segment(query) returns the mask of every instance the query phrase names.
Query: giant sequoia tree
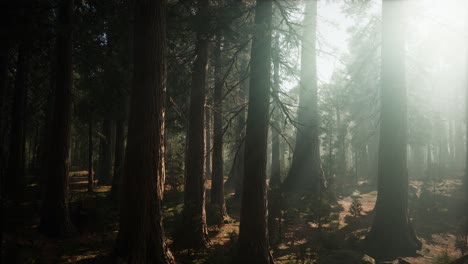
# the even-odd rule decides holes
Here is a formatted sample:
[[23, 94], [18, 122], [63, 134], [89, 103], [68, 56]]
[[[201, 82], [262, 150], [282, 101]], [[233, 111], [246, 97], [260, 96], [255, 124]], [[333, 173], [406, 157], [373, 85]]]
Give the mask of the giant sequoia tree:
[[198, 8], [195, 20], [197, 33], [195, 52], [196, 56], [194, 64], [193, 63], [189, 116], [189, 123], [187, 135], [187, 143], [185, 168], [184, 205], [182, 219], [182, 224], [176, 242], [180, 247], [195, 248], [203, 247], [207, 246], [208, 240], [208, 235], [206, 223], [205, 198], [205, 169], [204, 165], [205, 159], [205, 131], [204, 122], [205, 114], [204, 110], [205, 106], [205, 93], [208, 62], [208, 57], [209, 39], [206, 23], [208, 19], [208, 0], [199, 0], [197, 4]]
[[297, 118], [297, 124], [296, 143], [290, 170], [284, 184], [285, 190], [296, 190], [301, 189], [310, 190], [317, 192], [323, 183], [323, 173], [321, 165], [319, 133], [320, 135], [317, 102], [317, 76], [316, 53], [316, 36], [317, 14], [317, 0], [307, 0], [305, 3], [305, 13], [303, 23], [303, 28], [301, 52], [301, 71], [299, 89], [299, 104]]
[[214, 208], [216, 217], [215, 221], [218, 225], [223, 223], [228, 216], [227, 214], [224, 193], [223, 146], [223, 97], [223, 89], [224, 85], [223, 81], [223, 77], [221, 73], [221, 54], [222, 34], [218, 33], [216, 41], [216, 45], [214, 53], [215, 75], [215, 82], [213, 102], [214, 102], [214, 119], [213, 147], [212, 164], [213, 168], [212, 173], [211, 204]]
[[61, 236], [65, 235], [71, 231], [72, 227], [69, 216], [68, 201], [68, 178], [70, 162], [70, 151], [72, 87], [72, 24], [73, 0], [65, 0], [60, 2], [58, 18], [59, 29], [56, 41], [57, 58], [56, 65], [55, 100], [51, 128], [50, 142], [47, 160], [47, 183], [45, 197], [43, 203], [43, 209], [40, 228], [43, 233], [53, 236]]
[[405, 69], [404, 30], [404, 24], [402, 17], [402, 6], [404, 1], [384, 1], [382, 9], [382, 49], [380, 115], [380, 138], [378, 162], [378, 195], [374, 211], [375, 211], [372, 227], [366, 238], [369, 251], [375, 255], [382, 256], [402, 256], [414, 253], [421, 245], [414, 232], [408, 214], [408, 183], [407, 160], [407, 99], [405, 79]]
[[166, 80], [166, 61], [165, 57], [166, 37], [166, 1], [142, 0], [135, 0], [134, 5], [134, 28], [133, 32], [134, 44], [134, 61], [128, 135], [123, 178], [119, 233], [116, 242], [115, 255], [126, 263], [174, 263], [173, 257], [167, 247], [162, 222], [162, 206], [161, 202], [163, 197], [165, 172], [164, 163], [164, 132]]
[[271, 71], [271, 40], [272, 0], [257, 0], [255, 11], [255, 29], [252, 42], [251, 59], [249, 101], [245, 144], [245, 168], [244, 172], [240, 219], [238, 263], [274, 263], [269, 248], [267, 216], [267, 190], [266, 179], [267, 141], [269, 122], [270, 77]]

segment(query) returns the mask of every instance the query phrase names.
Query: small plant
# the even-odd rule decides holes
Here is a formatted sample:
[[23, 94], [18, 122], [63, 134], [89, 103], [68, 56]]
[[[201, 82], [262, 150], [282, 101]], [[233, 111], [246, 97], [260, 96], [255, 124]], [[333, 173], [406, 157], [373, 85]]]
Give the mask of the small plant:
[[362, 211], [362, 204], [357, 196], [355, 196], [352, 198], [352, 202], [348, 211], [351, 215], [351, 216], [356, 218], [360, 216]]

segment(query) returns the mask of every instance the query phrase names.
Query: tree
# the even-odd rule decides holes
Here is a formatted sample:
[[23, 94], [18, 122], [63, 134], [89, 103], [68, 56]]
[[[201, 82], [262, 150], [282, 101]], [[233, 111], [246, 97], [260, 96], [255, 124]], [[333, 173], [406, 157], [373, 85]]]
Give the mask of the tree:
[[380, 115], [380, 133], [378, 171], [378, 194], [375, 209], [375, 214], [370, 232], [367, 234], [366, 241], [369, 251], [374, 255], [385, 257], [402, 256], [412, 254], [421, 247], [421, 242], [417, 239], [408, 215], [408, 183], [407, 160], [407, 100], [405, 78], [405, 56], [403, 30], [405, 25], [402, 21], [403, 1], [388, 1], [384, 0], [382, 10], [382, 43]]
[[209, 0], [199, 0], [197, 4], [198, 9], [196, 16], [196, 44], [195, 51], [196, 57], [193, 67], [190, 99], [189, 122], [187, 137], [187, 150], [185, 166], [184, 205], [182, 216], [182, 224], [179, 231], [180, 236], [176, 240], [176, 244], [184, 248], [199, 248], [206, 247], [208, 243], [208, 235], [206, 223], [205, 198], [205, 170], [204, 166], [205, 158], [205, 93], [207, 73], [208, 58], [209, 38], [206, 24], [207, 24], [209, 16], [208, 10]]
[[18, 52], [17, 68], [15, 80], [15, 89], [13, 97], [12, 117], [9, 158], [8, 164], [9, 172], [7, 179], [7, 193], [10, 198], [20, 198], [12, 196], [18, 196], [22, 192], [21, 187], [24, 183], [25, 169], [25, 131], [26, 127], [25, 120], [25, 115], [27, 99], [27, 86], [30, 51], [30, 40], [25, 36], [19, 45]]
[[213, 127], [214, 125], [213, 142], [213, 154], [212, 159], [213, 169], [212, 174], [211, 203], [213, 207], [216, 218], [215, 220], [218, 225], [223, 224], [224, 220], [228, 217], [226, 207], [224, 196], [224, 185], [223, 154], [223, 98], [223, 86], [224, 88], [223, 77], [221, 71], [221, 55], [222, 33], [217, 33], [216, 44], [214, 52], [215, 80], [214, 93], [213, 99], [214, 105], [214, 120]]
[[57, 52], [55, 94], [54, 107], [51, 128], [51, 134], [48, 154], [47, 179], [46, 189], [40, 226], [40, 230], [44, 233], [51, 236], [62, 236], [67, 234], [73, 230], [69, 216], [68, 201], [68, 178], [70, 162], [69, 152], [70, 148], [71, 123], [72, 75], [72, 50], [73, 46], [72, 37], [72, 32], [73, 0], [65, 0], [60, 2], [58, 21], [60, 30], [56, 38], [56, 48]]
[[273, 263], [273, 259], [269, 250], [269, 244], [267, 218], [267, 196], [266, 173], [267, 147], [269, 120], [271, 61], [271, 38], [272, 0], [258, 0], [255, 9], [255, 30], [252, 41], [250, 79], [249, 103], [247, 121], [245, 145], [245, 165], [241, 206], [239, 240], [238, 263]]
[[93, 192], [94, 190], [94, 170], [93, 151], [93, 146], [94, 148], [93, 141], [93, 126], [92, 111], [90, 108], [89, 112], [88, 121], [88, 192]]
[[274, 107], [272, 116], [273, 118], [271, 128], [272, 136], [271, 134], [272, 145], [271, 149], [272, 153], [271, 158], [271, 168], [270, 187], [279, 187], [281, 182], [280, 151], [280, 133], [281, 131], [279, 119], [280, 119], [280, 111], [278, 102], [279, 100], [279, 95], [280, 79], [279, 72], [280, 54], [279, 39], [279, 35], [277, 32], [275, 35], [274, 47], [272, 56], [274, 73], [273, 74], [273, 85]]
[[174, 263], [174, 260], [166, 244], [162, 220], [162, 202], [164, 187], [165, 172], [164, 163], [164, 134], [166, 79], [166, 60], [165, 56], [166, 40], [166, 1], [136, 0], [134, 4], [133, 57], [133, 75], [128, 134], [122, 189], [122, 197], [119, 232], [117, 237], [115, 251], [116, 256], [127, 263]]
[[317, 0], [309, 0], [305, 2], [305, 13], [303, 23], [303, 29], [301, 55], [301, 74], [299, 92], [299, 104], [297, 118], [297, 122], [296, 143], [294, 151], [292, 163], [288, 175], [283, 184], [286, 190], [296, 190], [300, 189], [311, 190], [317, 194], [323, 184], [323, 174], [320, 157], [319, 124], [317, 101], [317, 78], [316, 55], [316, 38]]
[[105, 118], [102, 123], [102, 134], [100, 139], [100, 143], [99, 168], [99, 172], [97, 176], [99, 180], [99, 185], [110, 185], [112, 181], [112, 131], [113, 123], [110, 117], [109, 113], [107, 113]]

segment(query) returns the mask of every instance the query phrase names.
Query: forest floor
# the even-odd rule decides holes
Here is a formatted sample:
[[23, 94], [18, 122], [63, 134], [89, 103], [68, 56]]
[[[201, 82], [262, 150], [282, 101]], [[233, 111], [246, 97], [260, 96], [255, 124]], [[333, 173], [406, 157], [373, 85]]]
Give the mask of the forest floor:
[[[5, 228], [2, 241], [2, 254], [9, 263], [105, 263], [106, 257], [112, 250], [118, 230], [118, 210], [116, 203], [108, 197], [110, 186], [98, 186], [93, 193], [87, 193], [87, 172], [72, 172], [70, 178], [70, 208], [72, 220], [76, 225], [78, 231], [75, 235], [62, 239], [50, 239], [39, 233], [37, 229], [40, 213], [41, 186], [37, 184], [28, 185], [26, 199], [17, 209], [13, 210], [11, 205], [7, 205], [4, 209], [6, 216], [3, 221]], [[372, 220], [372, 212], [377, 194], [364, 184], [349, 189], [349, 195], [337, 198], [338, 202], [330, 206], [318, 206], [314, 201], [300, 200], [298, 204], [290, 201], [282, 201], [282, 209], [280, 218], [269, 221], [276, 224], [270, 227], [270, 235], [273, 253], [276, 263], [333, 263], [325, 260], [332, 254], [340, 254], [360, 251], [360, 241], [368, 231]], [[403, 258], [411, 264], [440, 264], [447, 263], [461, 255], [459, 243], [466, 238], [467, 220], [462, 217], [460, 181], [447, 179], [424, 184], [419, 181], [412, 181], [410, 189], [410, 213], [416, 232], [424, 245], [415, 257]], [[235, 251], [235, 244], [239, 227], [239, 202], [231, 193], [227, 195], [227, 209], [231, 219], [221, 228], [209, 225], [211, 245], [208, 249], [200, 252], [172, 249], [178, 263], [229, 263]], [[172, 246], [172, 236], [177, 228], [183, 203], [183, 193], [179, 191], [167, 191], [164, 198], [164, 223], [169, 246]], [[356, 207], [356, 200], [361, 203], [361, 211], [353, 217], [349, 211], [349, 207]], [[207, 213], [210, 220], [210, 212], [208, 208]], [[210, 185], [208, 181], [208, 193]]]

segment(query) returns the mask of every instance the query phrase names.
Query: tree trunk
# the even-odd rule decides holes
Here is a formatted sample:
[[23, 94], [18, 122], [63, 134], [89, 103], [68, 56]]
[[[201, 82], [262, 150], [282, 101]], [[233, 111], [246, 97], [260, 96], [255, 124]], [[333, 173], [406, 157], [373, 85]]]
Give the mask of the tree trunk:
[[205, 170], [204, 166], [205, 150], [205, 119], [204, 106], [208, 61], [208, 52], [209, 42], [206, 25], [208, 17], [208, 0], [200, 0], [198, 3], [198, 9], [196, 17], [197, 29], [197, 39], [195, 51], [196, 57], [193, 67], [190, 101], [189, 126], [187, 135], [188, 141], [186, 160], [184, 202], [182, 225], [175, 242], [179, 247], [186, 248], [202, 248], [208, 246], [208, 235], [206, 223], [205, 198]]
[[61, 236], [65, 235], [71, 231], [72, 227], [69, 216], [68, 201], [68, 178], [70, 162], [70, 157], [69, 153], [70, 147], [71, 123], [71, 107], [72, 77], [72, 28], [73, 0], [65, 0], [60, 3], [58, 19], [60, 31], [58, 33], [56, 45], [57, 53], [56, 78], [54, 108], [50, 133], [51, 133], [48, 158], [48, 176], [40, 226], [41, 231], [46, 234], [52, 236]]
[[270, 81], [271, 73], [271, 34], [272, 0], [257, 0], [255, 11], [255, 23], [256, 29], [253, 36], [251, 56], [249, 104], [246, 131], [245, 154], [245, 170], [243, 184], [240, 219], [238, 263], [274, 263], [270, 253], [267, 220], [268, 215], [267, 208], [267, 194], [266, 171], [269, 118]]
[[94, 190], [94, 177], [93, 172], [94, 174], [93, 161], [93, 138], [92, 115], [92, 111], [91, 108], [89, 112], [88, 127], [88, 192], [93, 192]]
[[223, 89], [224, 85], [223, 80], [223, 76], [221, 72], [221, 42], [222, 36], [219, 32], [216, 39], [216, 46], [214, 52], [215, 80], [214, 95], [213, 99], [214, 105], [214, 117], [213, 154], [213, 168], [212, 175], [211, 198], [211, 205], [215, 211], [214, 213], [216, 217], [215, 224], [220, 225], [224, 224], [224, 220], [228, 218], [225, 201], [224, 194], [223, 146]]
[[273, 60], [273, 84], [274, 108], [272, 113], [273, 117], [271, 129], [272, 134], [271, 138], [272, 142], [271, 152], [272, 150], [271, 161], [271, 168], [270, 187], [275, 188], [279, 187], [281, 182], [280, 147], [280, 125], [279, 118], [280, 120], [279, 90], [280, 86], [279, 73], [280, 47], [279, 46], [279, 33], [275, 34]]
[[100, 172], [98, 176], [100, 185], [111, 185], [112, 181], [112, 125], [113, 123], [110, 117], [106, 117], [103, 122], [102, 129], [101, 148], [101, 152], [100, 150], [101, 155], [99, 161], [99, 172]]
[[116, 135], [115, 146], [114, 169], [114, 173], [113, 177], [112, 182], [111, 196], [113, 200], [118, 201], [117, 197], [120, 197], [119, 193], [121, 188], [121, 184], [123, 171], [124, 158], [125, 148], [125, 123], [127, 99], [125, 97], [123, 104], [123, 108], [121, 116], [118, 119], [116, 123]]
[[211, 105], [211, 101], [209, 96], [207, 94], [206, 98], [208, 107], [205, 108], [205, 125], [206, 123], [205, 132], [205, 151], [206, 155], [205, 162], [205, 174], [207, 179], [211, 179], [212, 175], [212, 156], [211, 135], [211, 116], [209, 106]]
[[345, 184], [351, 182], [346, 177], [346, 154], [345, 137], [346, 129], [342, 121], [341, 114], [341, 110], [336, 106], [336, 113], [337, 145], [338, 145], [337, 152], [337, 180], [339, 183], [341, 193]]
[[162, 220], [162, 202], [164, 187], [165, 172], [164, 163], [164, 127], [166, 80], [166, 60], [165, 56], [166, 38], [166, 1], [136, 0], [133, 7], [134, 17], [134, 63], [127, 146], [125, 155], [119, 232], [116, 240], [115, 255], [126, 263], [130, 264], [147, 263], [175, 263], [166, 243]]
[[234, 188], [235, 193], [234, 196], [236, 198], [240, 198], [242, 191], [242, 181], [244, 170], [245, 131], [246, 114], [246, 110], [244, 106], [245, 103], [248, 98], [247, 94], [248, 92], [248, 81], [244, 79], [246, 74], [247, 68], [247, 62], [244, 58], [240, 63], [239, 78], [239, 86], [238, 95], [239, 101], [238, 105], [242, 107], [236, 117], [236, 127], [235, 125], [236, 133], [236, 141], [238, 142], [236, 145], [234, 155], [234, 160], [229, 178], [226, 182], [227, 188]]
[[20, 44], [18, 49], [17, 72], [16, 70], [15, 89], [13, 99], [10, 140], [8, 167], [9, 173], [6, 184], [7, 196], [11, 199], [20, 199], [22, 191], [22, 185], [24, 184], [26, 156], [25, 149], [25, 117], [27, 98], [27, 80], [29, 72], [29, 56], [30, 43], [25, 38]]
[[[8, 92], [7, 93], [8, 87], [7, 82], [8, 78], [9, 60], [9, 47], [10, 45], [8, 41], [5, 40], [0, 42], [0, 146], [0, 166], [1, 188], [2, 200], [6, 190], [5, 181], [6, 181], [5, 177], [7, 176], [4, 170], [6, 166], [7, 160], [7, 153], [8, 149], [7, 138], [8, 130], [7, 119], [5, 115], [6, 110], [5, 108]], [[4, 39], [8, 39], [6, 35]]]
[[317, 194], [324, 184], [324, 178], [320, 160], [319, 121], [319, 117], [317, 107], [317, 80], [316, 57], [316, 42], [317, 0], [306, 1], [305, 14], [303, 24], [303, 30], [301, 56], [301, 73], [300, 88], [296, 142], [292, 163], [288, 175], [283, 184], [286, 190], [300, 190], [311, 191]]
[[410, 222], [408, 214], [408, 183], [407, 160], [407, 106], [405, 76], [405, 57], [403, 32], [404, 26], [402, 22], [403, 1], [388, 1], [384, 0], [382, 10], [383, 14], [382, 21], [383, 28], [382, 35], [382, 55], [380, 113], [380, 144], [378, 170], [378, 193], [372, 227], [366, 238], [368, 250], [373, 256], [386, 257], [404, 256], [414, 254], [416, 250], [421, 248], [421, 243], [417, 238]]

